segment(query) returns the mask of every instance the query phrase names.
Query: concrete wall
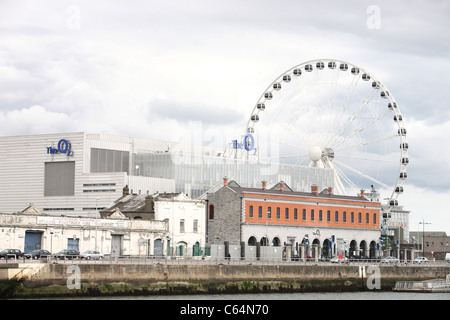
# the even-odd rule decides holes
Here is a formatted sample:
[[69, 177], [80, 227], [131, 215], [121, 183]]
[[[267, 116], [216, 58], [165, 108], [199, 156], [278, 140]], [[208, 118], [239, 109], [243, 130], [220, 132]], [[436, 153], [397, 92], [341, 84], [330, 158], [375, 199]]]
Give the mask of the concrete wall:
[[[367, 290], [365, 283], [370, 275], [368, 266], [363, 266], [364, 274], [359, 265], [319, 265], [309, 264], [269, 265], [265, 264], [239, 265], [198, 263], [189, 265], [175, 264], [103, 264], [47, 264], [29, 279], [25, 280], [14, 292], [3, 289], [9, 282], [0, 281], [0, 297], [7, 292], [9, 297], [15, 296], [19, 297], [77, 295], [100, 295], [161, 294], [214, 293], [265, 292], [346, 291], [356, 291]], [[379, 266], [381, 290], [392, 290], [396, 281], [403, 280], [426, 280], [438, 278], [443, 278], [450, 273], [450, 266]], [[79, 280], [80, 288], [69, 288], [69, 284], [73, 284], [76, 276]]]
[[[222, 281], [245, 280], [252, 281], [275, 280], [320, 280], [361, 278], [360, 269], [358, 265], [343, 266], [339, 265], [287, 265], [220, 265], [199, 263], [190, 265], [186, 264], [135, 264], [131, 265], [123, 264], [76, 264], [80, 269], [81, 282], [140, 281], [188, 281], [193, 280]], [[435, 266], [431, 267], [415, 266], [379, 266], [381, 279], [406, 279], [404, 280], [443, 278], [450, 273], [450, 266]], [[71, 275], [68, 271], [68, 267], [73, 265], [65, 263], [66, 264], [49, 264], [44, 267], [29, 282], [66, 283], [67, 278]]]

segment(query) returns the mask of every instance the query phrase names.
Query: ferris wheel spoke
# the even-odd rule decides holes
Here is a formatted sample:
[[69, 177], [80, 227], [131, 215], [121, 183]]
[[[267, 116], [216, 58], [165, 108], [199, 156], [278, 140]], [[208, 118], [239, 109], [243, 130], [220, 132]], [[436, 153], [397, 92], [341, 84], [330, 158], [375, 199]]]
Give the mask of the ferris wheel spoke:
[[356, 144], [339, 148], [334, 149], [335, 153], [336, 152], [353, 149], [366, 145], [376, 144], [376, 143], [387, 140], [393, 139], [398, 137], [398, 135], [389, 135], [391, 136], [387, 136], [375, 139], [369, 140]]
[[261, 158], [265, 160], [272, 159], [282, 159], [297, 158], [308, 157], [308, 155], [304, 154], [302, 155], [297, 154], [293, 155], [285, 155], [281, 156], [267, 157], [263, 157]]
[[336, 187], [337, 185], [339, 192], [343, 194], [347, 193], [345, 187], [343, 183], [344, 182], [351, 188], [357, 189], [353, 182], [348, 178], [340, 168], [329, 161], [327, 162], [329, 162], [328, 166], [334, 170], [335, 182]]
[[[304, 137], [302, 137], [293, 129], [287, 123], [283, 123], [277, 118], [268, 113], [267, 112], [268, 117], [269, 117], [273, 120], [283, 128], [285, 128], [293, 134], [299, 141], [303, 141], [303, 144], [308, 145], [308, 141], [304, 140]], [[299, 146], [296, 147], [299, 148]], [[295, 145], [290, 145], [293, 146]]]
[[360, 156], [361, 157], [356, 157], [348, 156], [338, 155], [338, 158], [343, 158], [359, 160], [366, 161], [383, 162], [388, 163], [397, 164], [399, 163], [398, 159], [397, 161], [392, 160], [380, 159], [364, 157]]
[[297, 144], [299, 145], [294, 144], [284, 141], [280, 141], [280, 144], [288, 146], [302, 151], [303, 152], [309, 152], [309, 151], [305, 145]]
[[385, 188], [389, 189], [393, 188], [392, 187], [366, 174], [354, 168], [339, 161], [335, 160], [333, 161], [337, 163], [337, 164], [359, 175], [360, 176], [370, 180], [375, 183]]
[[387, 110], [376, 116], [369, 121], [360, 126], [350, 133], [345, 137], [339, 140], [338, 141], [333, 147], [335, 148], [340, 145], [341, 145], [363, 131], [370, 127], [389, 113], [390, 113], [390, 110]]
[[349, 115], [347, 119], [347, 125], [343, 126], [341, 131], [338, 134], [338, 136], [342, 136], [346, 131], [353, 123], [356, 120], [361, 116], [362, 112], [366, 110], [368, 106], [372, 106], [371, 105], [370, 103], [374, 96], [377, 91], [378, 90], [370, 90], [369, 94], [361, 100], [361, 101], [360, 105], [356, 108], [356, 112], [353, 112], [355, 113]]

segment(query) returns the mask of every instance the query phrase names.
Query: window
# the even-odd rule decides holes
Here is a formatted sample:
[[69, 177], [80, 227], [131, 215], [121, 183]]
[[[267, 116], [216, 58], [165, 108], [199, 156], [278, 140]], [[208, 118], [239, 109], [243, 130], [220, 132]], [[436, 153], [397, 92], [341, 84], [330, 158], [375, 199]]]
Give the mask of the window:
[[198, 221], [199, 220], [195, 219], [193, 221], [193, 232], [198, 232]]
[[359, 212], [358, 215], [358, 223], [361, 224], [361, 212]]
[[215, 208], [213, 204], [210, 204], [209, 207], [209, 219], [212, 219], [210, 220], [214, 219], [214, 214]]
[[44, 196], [74, 196], [75, 184], [75, 161], [65, 161], [63, 162], [46, 162], [44, 166]]
[[354, 212], [351, 212], [351, 222], [353, 225], [354, 221]]
[[271, 219], [271, 207], [269, 206], [267, 210], [267, 219]]
[[331, 217], [330, 210], [327, 210], [327, 222], [330, 222], [331, 221]]
[[369, 224], [369, 213], [366, 213], [366, 224]]
[[289, 208], [285, 208], [285, 220], [289, 220]]
[[[107, 149], [91, 148], [90, 171], [91, 173], [106, 172], [125, 172], [129, 175], [129, 160], [130, 156], [128, 151], [111, 150]], [[142, 175], [142, 172], [136, 172], [135, 175]]]
[[343, 211], [343, 223], [346, 223], [346, 211]]
[[253, 218], [253, 207], [252, 204], [249, 208], [249, 218]]
[[296, 207], [294, 210], [294, 220], [296, 221], [298, 218], [298, 211]]
[[67, 247], [68, 250], [79, 250], [79, 239], [77, 238], [68, 238]]
[[185, 232], [185, 230], [184, 219], [180, 219], [180, 232]]
[[373, 224], [376, 225], [377, 221], [377, 216], [375, 212], [373, 215]]
[[280, 219], [280, 207], [277, 207], [277, 211], [276, 216], [277, 219]]
[[258, 209], [258, 218], [261, 219], [262, 219], [262, 206], [259, 206]]
[[339, 215], [338, 211], [335, 211], [335, 222], [338, 223], [339, 221]]
[[314, 209], [311, 209], [311, 215], [310, 218], [311, 216], [311, 221], [314, 221]]
[[302, 212], [302, 217], [303, 221], [306, 221], [306, 209], [303, 209]]
[[322, 210], [319, 210], [319, 222], [322, 222]]

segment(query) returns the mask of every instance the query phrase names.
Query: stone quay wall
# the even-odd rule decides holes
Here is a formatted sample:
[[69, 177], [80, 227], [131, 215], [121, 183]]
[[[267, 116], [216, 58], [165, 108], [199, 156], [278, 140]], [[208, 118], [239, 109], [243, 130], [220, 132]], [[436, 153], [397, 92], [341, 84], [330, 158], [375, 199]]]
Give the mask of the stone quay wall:
[[379, 286], [378, 290], [392, 290], [396, 281], [407, 280], [415, 280], [444, 279], [450, 272], [450, 265], [427, 266], [339, 265], [306, 264], [298, 265], [265, 265], [201, 264], [144, 264], [84, 263], [47, 264], [30, 277], [17, 280], [2, 281], [3, 296], [10, 297], [108, 295], [125, 295], [172, 294], [276, 292], [349, 291], [367, 290], [369, 282]]

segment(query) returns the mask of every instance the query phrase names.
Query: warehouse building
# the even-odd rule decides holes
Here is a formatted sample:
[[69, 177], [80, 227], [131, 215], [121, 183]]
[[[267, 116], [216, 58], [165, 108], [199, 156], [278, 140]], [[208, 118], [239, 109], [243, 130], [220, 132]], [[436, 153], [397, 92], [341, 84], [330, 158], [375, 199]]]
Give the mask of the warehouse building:
[[199, 197], [212, 187], [225, 175], [239, 181], [245, 186], [256, 187], [262, 178], [273, 182], [284, 180], [298, 190], [304, 190], [313, 182], [322, 187], [334, 184], [332, 169], [314, 168], [290, 165], [270, 164], [225, 157], [217, 149], [203, 146], [198, 147], [170, 142], [102, 134], [91, 134], [80, 132], [74, 133], [12, 136], [0, 137], [0, 193], [2, 197], [0, 204], [0, 213], [15, 213], [20, 211], [31, 202], [41, 212], [52, 215], [99, 217], [99, 210], [106, 208], [122, 195], [123, 187], [128, 186], [131, 194], [144, 195], [158, 193], [182, 192], [192, 199]]
[[244, 188], [234, 181], [229, 182], [224, 177], [224, 184], [220, 189], [207, 194], [208, 217], [207, 234], [207, 241], [214, 246], [225, 243], [231, 245], [272, 247], [287, 247], [284, 258], [309, 256], [315, 258], [328, 258], [340, 254], [350, 257], [356, 256], [379, 257], [380, 219], [381, 203], [371, 201], [365, 197], [362, 189], [360, 196], [342, 196], [333, 194], [332, 188], [326, 188], [321, 193], [316, 185], [312, 186], [310, 192], [301, 192], [293, 191], [285, 182], [280, 182], [267, 189], [267, 184], [264, 180], [259, 188]]
[[14, 248], [26, 253], [39, 249], [44, 249], [54, 253], [64, 249], [70, 249], [82, 252], [89, 250], [95, 250], [111, 256], [159, 256], [167, 254], [167, 239], [169, 235], [168, 221], [148, 220], [132, 220], [121, 214], [115, 214], [103, 219], [98, 218], [68, 217], [49, 215], [41, 212], [31, 204], [25, 210], [12, 214], [0, 214], [0, 244], [2, 249]]

